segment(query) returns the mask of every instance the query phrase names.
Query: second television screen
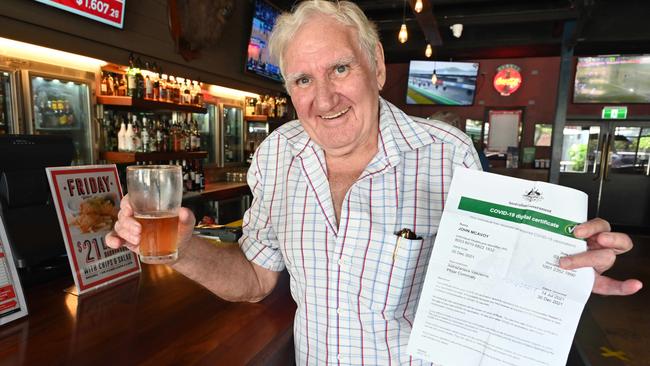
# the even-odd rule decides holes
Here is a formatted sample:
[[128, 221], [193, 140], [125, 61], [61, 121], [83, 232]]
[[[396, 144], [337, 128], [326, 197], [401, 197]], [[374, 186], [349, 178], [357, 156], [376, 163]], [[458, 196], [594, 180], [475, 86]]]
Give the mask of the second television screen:
[[450, 105], [467, 106], [473, 104], [476, 88], [476, 81], [478, 73], [479, 64], [470, 62], [415, 61], [410, 61], [406, 101], [408, 104], [433, 105]]

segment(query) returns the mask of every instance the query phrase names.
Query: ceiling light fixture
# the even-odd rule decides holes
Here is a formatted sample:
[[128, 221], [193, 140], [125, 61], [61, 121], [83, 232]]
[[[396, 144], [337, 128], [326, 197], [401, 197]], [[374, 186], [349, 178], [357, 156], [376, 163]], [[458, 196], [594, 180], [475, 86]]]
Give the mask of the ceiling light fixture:
[[425, 55], [428, 59], [429, 58], [432, 56], [433, 51], [430, 43], [427, 43], [427, 45], [425, 51]]
[[463, 29], [463, 24], [457, 23], [458, 24], [453, 24], [450, 28], [452, 31], [454, 37], [459, 38], [461, 37]]
[[414, 11], [417, 13], [420, 13], [423, 9], [423, 4], [422, 0], [416, 0], [414, 7]]
[[398, 39], [400, 43], [404, 43], [407, 42], [408, 38], [408, 33], [405, 22], [405, 18], [406, 0], [404, 0], [403, 7], [403, 22], [400, 28], [400, 30], [398, 34]]

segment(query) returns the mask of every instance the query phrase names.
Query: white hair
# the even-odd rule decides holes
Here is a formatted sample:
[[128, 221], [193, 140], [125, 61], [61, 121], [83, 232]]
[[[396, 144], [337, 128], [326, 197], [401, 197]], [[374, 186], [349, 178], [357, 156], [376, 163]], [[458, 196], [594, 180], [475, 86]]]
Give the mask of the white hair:
[[328, 16], [344, 25], [353, 27], [357, 30], [359, 45], [366, 54], [372, 70], [376, 70], [377, 65], [376, 48], [379, 44], [379, 36], [375, 24], [371, 22], [357, 5], [349, 1], [308, 0], [300, 3], [289, 13], [284, 13], [278, 17], [269, 40], [269, 51], [272, 59], [277, 60], [281, 73], [285, 76], [285, 66], [284, 53], [288, 44], [294, 37], [299, 28], [312, 18], [319, 15]]

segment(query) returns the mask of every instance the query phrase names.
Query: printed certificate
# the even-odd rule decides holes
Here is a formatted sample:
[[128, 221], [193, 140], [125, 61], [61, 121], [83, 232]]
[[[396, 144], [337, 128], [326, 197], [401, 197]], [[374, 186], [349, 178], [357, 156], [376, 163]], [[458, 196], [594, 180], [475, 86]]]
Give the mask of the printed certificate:
[[592, 268], [565, 270], [558, 267], [559, 257], [586, 251], [586, 242], [572, 236], [576, 224], [586, 221], [588, 197], [583, 192], [547, 183], [529, 181], [461, 168], [456, 169], [435, 242], [408, 347], [409, 354], [438, 366], [565, 365], [580, 315], [593, 287], [594, 273]]

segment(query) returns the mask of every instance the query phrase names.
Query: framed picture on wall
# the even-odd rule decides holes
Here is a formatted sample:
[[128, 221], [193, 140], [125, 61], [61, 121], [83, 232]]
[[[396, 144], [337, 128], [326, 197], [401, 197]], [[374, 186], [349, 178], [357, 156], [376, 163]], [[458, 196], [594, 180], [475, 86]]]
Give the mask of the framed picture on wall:
[[487, 121], [490, 125], [487, 141], [487, 151], [505, 153], [509, 147], [518, 147], [521, 134], [521, 128], [523, 117], [523, 109], [490, 109], [488, 112]]
[[543, 146], [550, 147], [552, 140], [552, 124], [537, 123], [535, 124], [534, 137], [534, 146]]

